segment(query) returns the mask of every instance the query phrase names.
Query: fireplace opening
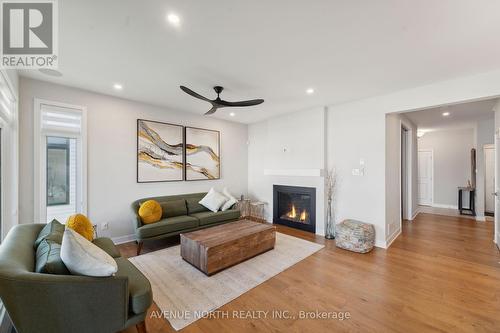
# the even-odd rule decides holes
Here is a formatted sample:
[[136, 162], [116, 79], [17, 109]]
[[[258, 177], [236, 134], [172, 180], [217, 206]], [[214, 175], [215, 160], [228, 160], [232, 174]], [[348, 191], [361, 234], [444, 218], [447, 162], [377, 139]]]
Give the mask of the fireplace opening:
[[274, 185], [273, 188], [273, 223], [280, 224], [315, 233], [315, 188], [290, 186]]

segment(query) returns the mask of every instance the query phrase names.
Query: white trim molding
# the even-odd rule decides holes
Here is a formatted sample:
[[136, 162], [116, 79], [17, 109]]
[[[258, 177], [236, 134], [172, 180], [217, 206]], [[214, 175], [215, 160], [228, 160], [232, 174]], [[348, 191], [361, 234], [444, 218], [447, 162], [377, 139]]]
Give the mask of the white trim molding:
[[417, 216], [420, 212], [420, 210], [418, 207], [413, 213], [411, 217], [410, 221], [413, 221]]
[[287, 176], [308, 177], [323, 177], [324, 175], [324, 169], [265, 169], [264, 171], [264, 175], [269, 176]]
[[[18, 224], [18, 198], [19, 178], [18, 174], [19, 164], [19, 139], [18, 130], [19, 126], [18, 107], [18, 92], [12, 82], [6, 71], [3, 68], [0, 72], [0, 91], [2, 103], [0, 110], [1, 144], [2, 146], [0, 160], [2, 164], [0, 169], [1, 193], [0, 197], [1, 231], [0, 238], [3, 239], [11, 228]], [[0, 333], [8, 333], [12, 331], [12, 324], [4, 305], [0, 301]]]
[[397, 230], [387, 239], [385, 249], [389, 248], [392, 244], [398, 237], [402, 233], [402, 229], [400, 228]]
[[5, 70], [0, 70], [0, 99], [2, 102], [0, 106], [0, 118], [1, 140], [2, 149], [0, 153], [1, 169], [0, 179], [1, 183], [0, 209], [1, 232], [0, 238], [3, 239], [6, 235], [10, 228], [19, 223], [18, 218], [19, 162], [19, 132], [18, 99], [18, 93], [9, 76]]

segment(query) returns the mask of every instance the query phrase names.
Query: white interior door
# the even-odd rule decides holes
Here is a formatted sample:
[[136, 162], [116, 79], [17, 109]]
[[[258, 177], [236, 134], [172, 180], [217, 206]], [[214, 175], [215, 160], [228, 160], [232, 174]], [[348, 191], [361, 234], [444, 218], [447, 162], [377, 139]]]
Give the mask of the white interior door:
[[433, 201], [433, 152], [429, 150], [422, 150], [418, 152], [418, 205], [432, 205]]
[[495, 207], [495, 200], [494, 196], [495, 188], [495, 150], [494, 145], [485, 145], [484, 148], [485, 170], [485, 212], [490, 213], [494, 213]]

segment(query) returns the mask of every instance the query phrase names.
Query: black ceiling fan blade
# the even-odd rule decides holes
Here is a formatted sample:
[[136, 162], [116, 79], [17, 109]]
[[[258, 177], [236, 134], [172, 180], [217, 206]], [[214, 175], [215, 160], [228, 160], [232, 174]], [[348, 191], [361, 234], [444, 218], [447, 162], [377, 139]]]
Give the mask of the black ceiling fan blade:
[[218, 108], [217, 106], [213, 105], [211, 109], [203, 115], [208, 115], [212, 114], [216, 112]]
[[264, 102], [264, 100], [262, 99], [253, 99], [255, 100], [251, 100], [234, 102], [223, 101], [219, 101], [219, 104], [229, 107], [242, 107], [258, 105]]
[[194, 97], [208, 102], [212, 102], [213, 101], [199, 94], [188, 88], [184, 86], [180, 86], [180, 89], [186, 93]]

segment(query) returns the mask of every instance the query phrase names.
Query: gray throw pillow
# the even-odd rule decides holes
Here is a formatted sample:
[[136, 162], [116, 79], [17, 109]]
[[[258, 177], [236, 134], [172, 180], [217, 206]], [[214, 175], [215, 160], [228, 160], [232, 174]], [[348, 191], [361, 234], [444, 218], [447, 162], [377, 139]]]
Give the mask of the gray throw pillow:
[[53, 241], [59, 244], [63, 243], [62, 242], [62, 238], [65, 228], [66, 227], [55, 219], [49, 223], [45, 226], [43, 228], [40, 232], [34, 244], [34, 248], [37, 249], [41, 242], [46, 239]]
[[38, 273], [52, 274], [65, 275], [70, 275], [69, 271], [63, 262], [60, 255], [61, 245], [51, 240], [45, 239], [39, 245], [36, 252], [36, 262], [35, 271]]

